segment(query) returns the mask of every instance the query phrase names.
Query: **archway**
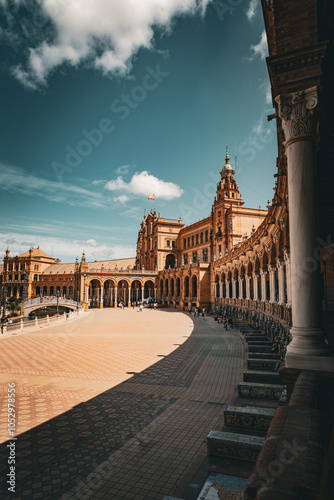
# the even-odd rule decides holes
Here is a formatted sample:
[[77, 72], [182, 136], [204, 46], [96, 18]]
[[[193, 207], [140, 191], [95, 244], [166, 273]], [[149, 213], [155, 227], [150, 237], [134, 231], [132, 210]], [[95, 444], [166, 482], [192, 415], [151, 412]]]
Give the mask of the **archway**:
[[174, 278], [171, 278], [171, 284], [170, 282], [171, 292], [171, 298], [173, 301], [174, 297], [174, 290], [175, 292], [174, 288], [175, 288]]
[[189, 300], [189, 276], [186, 276], [184, 280], [184, 294], [185, 300]]
[[127, 306], [129, 299], [130, 301], [129, 292], [129, 285], [127, 281], [126, 280], [122, 280], [118, 282], [117, 289], [117, 296], [118, 302], [122, 302], [124, 306]]
[[144, 297], [142, 297], [142, 284], [140, 280], [134, 280], [131, 284], [131, 302], [138, 302], [142, 301]]
[[181, 282], [180, 278], [177, 278], [176, 283], [176, 298], [178, 301], [180, 297], [181, 287]]
[[192, 299], [193, 301], [197, 301], [197, 276], [194, 275], [192, 278]]
[[99, 307], [100, 299], [100, 289], [101, 285], [100, 281], [96, 279], [92, 279], [89, 284], [88, 295], [87, 299], [89, 303], [89, 307], [94, 308]]
[[168, 254], [166, 257], [165, 265], [165, 269], [174, 268], [175, 268], [175, 255], [171, 254]]
[[147, 280], [144, 285], [144, 299], [147, 299], [154, 300], [154, 282], [151, 280]]
[[219, 279], [219, 275], [217, 274], [215, 278], [215, 296], [216, 298], [220, 298], [220, 290]]
[[108, 279], [104, 282], [103, 293], [103, 306], [106, 307], [113, 307], [113, 305], [115, 298], [115, 282], [112, 280]]

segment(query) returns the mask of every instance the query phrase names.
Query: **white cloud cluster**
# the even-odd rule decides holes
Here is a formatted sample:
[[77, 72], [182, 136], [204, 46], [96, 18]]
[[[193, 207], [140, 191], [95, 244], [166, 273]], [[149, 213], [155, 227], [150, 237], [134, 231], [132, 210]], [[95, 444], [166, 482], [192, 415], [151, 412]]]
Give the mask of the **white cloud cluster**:
[[250, 0], [250, 2], [246, 11], [246, 15], [249, 21], [252, 21], [254, 18], [255, 17], [257, 8], [259, 3], [258, 0]]
[[[154, 27], [170, 28], [174, 17], [180, 15], [193, 15], [197, 13], [203, 14], [210, 0], [143, 0], [139, 1], [127, 0], [84, 0], [76, 1], [54, 0], [39, 0], [35, 2], [20, 0], [25, 7], [32, 10], [33, 17], [50, 21], [53, 27], [53, 31], [45, 29], [45, 35], [41, 38], [41, 28], [39, 32], [39, 40], [36, 42], [36, 29], [28, 30], [27, 38], [27, 59], [25, 63], [12, 68], [12, 73], [24, 85], [29, 88], [35, 88], [45, 85], [49, 74], [64, 63], [76, 67], [83, 62], [88, 63], [105, 73], [115, 72], [119, 74], [127, 74], [131, 67], [132, 56], [141, 48], [150, 48], [152, 44], [154, 35]], [[9, 1], [1, 0], [0, 7], [10, 12]], [[40, 7], [42, 16], [37, 17], [34, 11]], [[18, 35], [12, 28], [12, 38]], [[30, 40], [29, 32], [35, 35]]]
[[261, 37], [259, 43], [255, 45], [251, 45], [250, 49], [252, 53], [251, 59], [254, 59], [258, 57], [261, 59], [265, 59], [268, 54], [268, 47], [267, 38], [265, 30], [261, 33]]
[[171, 182], [167, 182], [156, 177], [148, 173], [148, 171], [142, 171], [142, 172], [134, 174], [129, 184], [124, 181], [122, 176], [117, 177], [117, 179], [107, 182], [105, 186], [109, 191], [121, 191], [130, 193], [137, 195], [149, 196], [153, 194], [159, 199], [170, 200], [181, 197], [183, 191], [180, 186]]
[[12, 256], [18, 255], [24, 253], [32, 246], [36, 248], [38, 246], [44, 251], [49, 254], [59, 258], [64, 262], [74, 262], [76, 257], [80, 258], [84, 250], [88, 261], [116, 259], [131, 257], [135, 256], [135, 249], [133, 246], [117, 245], [100, 243], [93, 239], [83, 240], [72, 238], [63, 238], [47, 236], [42, 236], [38, 234], [17, 233], [4, 231], [6, 232], [0, 232], [0, 257], [2, 257], [7, 247], [9, 247]]
[[0, 162], [0, 190], [12, 192], [30, 196], [37, 196], [58, 203], [74, 206], [81, 206], [95, 208], [105, 208], [111, 206], [112, 202], [107, 197], [100, 193], [96, 193], [87, 189], [74, 185], [50, 180], [28, 172], [22, 168]]

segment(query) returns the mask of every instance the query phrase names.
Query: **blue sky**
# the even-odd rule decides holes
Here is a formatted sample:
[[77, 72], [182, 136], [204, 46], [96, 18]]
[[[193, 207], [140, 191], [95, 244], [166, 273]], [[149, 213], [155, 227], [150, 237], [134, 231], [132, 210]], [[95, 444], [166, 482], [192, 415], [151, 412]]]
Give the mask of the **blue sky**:
[[[277, 150], [274, 123], [266, 120], [272, 109], [265, 58], [267, 53], [260, 2], [256, 0], [145, 0], [134, 4], [130, 1], [83, 0], [79, 3], [65, 0], [43, 0], [39, 2], [20, 0], [0, 0], [1, 91], [0, 202], [0, 254], [9, 246], [13, 254], [23, 253], [33, 244], [65, 262], [72, 261], [85, 250], [90, 261], [134, 256], [137, 234], [144, 210], [149, 211], [152, 206], [166, 218], [183, 218], [184, 222], [191, 223], [209, 214], [219, 173], [224, 163], [225, 148], [228, 143], [232, 165], [237, 150], [236, 177], [246, 206], [263, 208], [272, 197]], [[154, 193], [154, 204], [146, 198]]]

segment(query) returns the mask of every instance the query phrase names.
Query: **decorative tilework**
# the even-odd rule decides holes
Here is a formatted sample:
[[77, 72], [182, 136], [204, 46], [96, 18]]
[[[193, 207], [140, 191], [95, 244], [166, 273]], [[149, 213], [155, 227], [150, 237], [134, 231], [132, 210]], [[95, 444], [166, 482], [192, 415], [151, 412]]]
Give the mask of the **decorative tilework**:
[[247, 382], [238, 384], [238, 392], [239, 396], [244, 397], [251, 397], [256, 398], [277, 400], [281, 397], [282, 391], [283, 393], [285, 387], [284, 385], [266, 384]]
[[243, 500], [243, 492], [247, 484], [247, 479], [235, 476], [228, 475], [224, 474], [210, 474], [205, 483], [197, 499], [198, 500], [215, 500], [219, 499], [230, 500]]
[[224, 412], [224, 421], [226, 426], [239, 427], [246, 428], [263, 430], [267, 430], [273, 417], [275, 414], [276, 410], [270, 408], [246, 407], [228, 406]]
[[253, 436], [216, 431], [211, 431], [207, 438], [207, 446], [209, 455], [224, 457], [255, 462], [264, 442], [264, 438]]

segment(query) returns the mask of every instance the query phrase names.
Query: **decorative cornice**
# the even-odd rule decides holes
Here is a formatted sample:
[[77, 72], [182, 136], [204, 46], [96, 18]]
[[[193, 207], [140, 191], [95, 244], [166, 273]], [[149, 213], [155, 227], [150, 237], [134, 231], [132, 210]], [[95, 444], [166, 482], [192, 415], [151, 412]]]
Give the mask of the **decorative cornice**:
[[282, 124], [286, 141], [285, 145], [286, 149], [291, 143], [301, 140], [315, 138], [317, 131], [317, 121], [318, 123], [317, 108], [318, 100], [316, 86], [303, 91], [277, 96], [275, 100], [278, 104], [279, 115], [282, 120]]

